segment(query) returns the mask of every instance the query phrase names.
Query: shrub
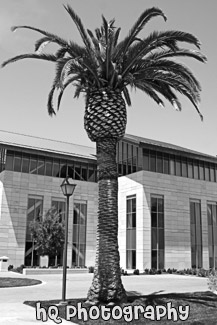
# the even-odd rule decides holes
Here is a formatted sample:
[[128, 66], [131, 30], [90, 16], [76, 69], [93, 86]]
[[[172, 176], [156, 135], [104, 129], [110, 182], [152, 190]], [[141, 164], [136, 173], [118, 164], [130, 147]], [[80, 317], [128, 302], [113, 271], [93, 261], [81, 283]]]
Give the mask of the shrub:
[[89, 273], [94, 273], [94, 267], [93, 266], [90, 266], [88, 267]]
[[157, 272], [157, 274], [162, 274], [162, 270], [160, 269], [158, 269]]
[[173, 273], [177, 273], [177, 269], [173, 268], [172, 271]]
[[197, 275], [200, 277], [205, 277], [209, 276], [209, 271], [202, 268], [197, 270]]
[[8, 271], [12, 270], [13, 269], [13, 265], [9, 265], [8, 267]]
[[209, 273], [207, 284], [208, 282], [208, 287], [212, 292], [217, 291], [217, 271], [213, 270]]
[[139, 275], [140, 274], [139, 269], [135, 269], [133, 273], [135, 275]]
[[157, 269], [154, 268], [150, 269], [149, 274], [151, 275], [155, 275], [156, 274], [156, 270]]
[[172, 274], [172, 269], [168, 268], [167, 273]]
[[149, 269], [147, 268], [144, 270], [145, 274], [149, 274]]

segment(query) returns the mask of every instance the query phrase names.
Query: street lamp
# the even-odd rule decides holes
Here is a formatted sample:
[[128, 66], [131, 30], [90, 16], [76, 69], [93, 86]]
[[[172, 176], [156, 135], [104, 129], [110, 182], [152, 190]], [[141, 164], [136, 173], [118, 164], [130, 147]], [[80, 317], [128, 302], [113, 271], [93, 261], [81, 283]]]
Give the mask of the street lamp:
[[64, 245], [63, 264], [63, 275], [62, 294], [62, 299], [61, 303], [65, 304], [66, 302], [66, 281], [67, 261], [67, 253], [68, 233], [68, 229], [69, 209], [69, 197], [72, 196], [76, 186], [76, 184], [73, 184], [69, 183], [68, 177], [66, 177], [60, 186], [62, 190], [63, 194], [63, 195], [67, 197], [66, 213], [65, 222], [65, 240]]

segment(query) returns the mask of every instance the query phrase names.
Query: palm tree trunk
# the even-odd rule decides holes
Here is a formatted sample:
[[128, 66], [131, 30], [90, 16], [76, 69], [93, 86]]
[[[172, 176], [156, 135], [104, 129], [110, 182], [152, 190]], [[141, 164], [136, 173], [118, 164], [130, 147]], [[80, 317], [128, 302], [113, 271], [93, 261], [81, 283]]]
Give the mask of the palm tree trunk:
[[116, 159], [116, 150], [117, 140], [112, 138], [104, 138], [97, 142], [98, 181], [99, 189], [98, 215], [97, 236], [96, 259], [93, 281], [88, 293], [88, 302], [95, 304], [101, 302], [107, 303], [112, 302], [126, 301], [126, 293], [121, 280], [120, 261], [118, 247], [118, 179]]

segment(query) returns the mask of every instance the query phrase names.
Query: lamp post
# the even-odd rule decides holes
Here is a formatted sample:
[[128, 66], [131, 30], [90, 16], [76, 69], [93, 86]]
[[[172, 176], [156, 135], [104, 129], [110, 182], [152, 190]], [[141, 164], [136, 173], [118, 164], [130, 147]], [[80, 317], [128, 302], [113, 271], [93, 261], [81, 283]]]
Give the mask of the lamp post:
[[67, 262], [67, 254], [68, 234], [68, 229], [69, 209], [69, 197], [72, 196], [76, 186], [76, 184], [70, 184], [67, 176], [63, 181], [60, 187], [61, 187], [63, 194], [67, 199], [66, 211], [65, 226], [65, 240], [64, 245], [63, 264], [63, 274], [62, 293], [62, 299], [61, 303], [64, 304], [66, 304], [66, 282]]

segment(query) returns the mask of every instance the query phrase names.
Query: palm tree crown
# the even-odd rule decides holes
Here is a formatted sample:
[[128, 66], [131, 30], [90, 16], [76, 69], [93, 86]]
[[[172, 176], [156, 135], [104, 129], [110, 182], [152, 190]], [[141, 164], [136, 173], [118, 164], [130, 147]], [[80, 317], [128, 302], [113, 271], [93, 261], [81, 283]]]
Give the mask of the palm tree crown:
[[[175, 62], [169, 59], [174, 57], [183, 56], [192, 57], [202, 62], [206, 62], [206, 57], [196, 50], [185, 49], [178, 46], [178, 42], [186, 42], [194, 45], [200, 50], [200, 43], [196, 37], [189, 33], [177, 31], [152, 32], [147, 38], [139, 38], [138, 35], [150, 19], [156, 16], [161, 16], [166, 20], [164, 13], [159, 9], [154, 7], [144, 11], [130, 30], [127, 36], [122, 41], [118, 41], [120, 32], [120, 28], [114, 26], [114, 19], [108, 22], [102, 15], [102, 24], [101, 28], [96, 28], [94, 33], [84, 27], [80, 19], [69, 5], [63, 5], [69, 14], [79, 31], [83, 42], [83, 47], [71, 41], [67, 41], [53, 34], [40, 29], [28, 26], [16, 26], [12, 28], [12, 31], [22, 28], [30, 29], [40, 33], [44, 36], [38, 40], [35, 45], [35, 53], [20, 55], [6, 61], [1, 65], [3, 66], [21, 59], [28, 58], [41, 59], [56, 62], [56, 74], [48, 98], [48, 111], [50, 115], [55, 114], [53, 103], [54, 92], [58, 90], [57, 107], [58, 110], [64, 90], [68, 85], [73, 84], [75, 88], [74, 98], [78, 97], [82, 91], [87, 95], [91, 92], [97, 90], [114, 90], [122, 93], [128, 105], [132, 105], [128, 90], [128, 86], [134, 87], [143, 91], [159, 104], [164, 106], [164, 101], [158, 96], [161, 95], [169, 101], [177, 110], [181, 110], [181, 105], [174, 91], [177, 91], [186, 96], [192, 103], [202, 119], [198, 106], [200, 99], [200, 92], [201, 88], [199, 83], [188, 68], [182, 64]], [[50, 43], [55, 43], [59, 45], [59, 48], [55, 54], [48, 54], [43, 52], [44, 47]]]

